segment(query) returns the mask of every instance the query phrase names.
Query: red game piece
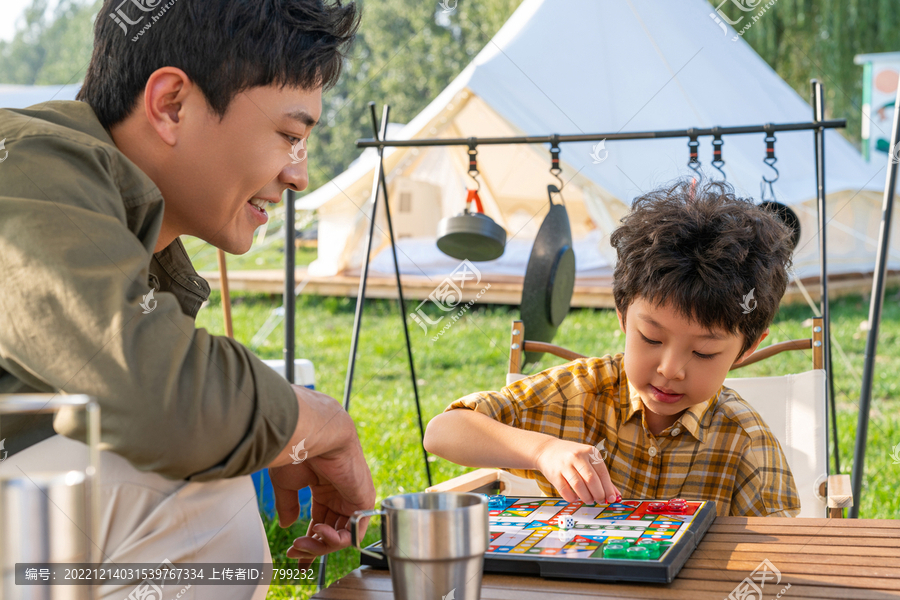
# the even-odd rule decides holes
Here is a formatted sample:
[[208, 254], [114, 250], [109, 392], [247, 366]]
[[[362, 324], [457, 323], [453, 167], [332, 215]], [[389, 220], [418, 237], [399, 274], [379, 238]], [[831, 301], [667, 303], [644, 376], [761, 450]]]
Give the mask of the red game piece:
[[666, 511], [667, 507], [667, 503], [663, 502], [649, 502], [647, 512], [654, 513], [662, 513]]
[[688, 507], [687, 503], [684, 499], [676, 498], [669, 500], [666, 504], [666, 512], [672, 512], [681, 513], [686, 511]]

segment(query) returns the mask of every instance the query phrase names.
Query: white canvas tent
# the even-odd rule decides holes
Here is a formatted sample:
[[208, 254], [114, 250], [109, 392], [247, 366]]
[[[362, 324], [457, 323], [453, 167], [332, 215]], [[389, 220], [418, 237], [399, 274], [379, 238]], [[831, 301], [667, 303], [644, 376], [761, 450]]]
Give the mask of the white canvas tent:
[[[618, 2], [587, 0], [524, 0], [511, 18], [459, 76], [415, 118], [389, 139], [450, 138], [640, 131], [812, 121], [812, 108], [741, 39], [735, 42], [710, 19], [713, 8], [704, 0], [625, 0]], [[607, 157], [600, 163], [591, 158], [592, 143], [570, 143], [561, 145], [565, 197], [576, 242], [578, 277], [608, 273], [616, 260], [607, 237], [637, 195], [692, 172], [687, 169], [688, 151], [685, 139], [606, 142]], [[441, 254], [434, 243], [438, 220], [461, 211], [468, 181], [465, 147], [386, 148], [385, 165], [402, 273], [446, 275], [459, 262]], [[510, 242], [502, 258], [478, 266], [484, 274], [524, 275], [531, 244], [547, 208], [546, 184], [557, 182], [549, 173], [549, 147], [545, 145], [479, 146], [478, 160], [486, 212], [507, 229]], [[872, 272], [885, 174], [883, 164], [869, 164], [836, 130], [825, 134], [829, 273]], [[319, 254], [309, 274], [323, 276], [356, 271], [362, 263], [376, 155], [371, 149], [334, 180], [299, 200], [298, 208], [319, 210]], [[801, 220], [802, 236], [795, 254], [795, 270], [800, 277], [817, 276], [819, 269], [813, 132], [777, 133], [776, 154], [780, 178], [773, 188], [779, 201], [792, 207]], [[727, 136], [723, 148], [727, 177], [740, 194], [759, 199], [761, 174], [772, 175], [762, 162], [766, 149], [762, 134]], [[372, 269], [376, 272], [394, 272], [384, 233], [374, 241]], [[700, 159], [708, 176], [721, 177], [710, 165], [712, 151], [709, 137], [701, 138]], [[900, 252], [891, 251], [890, 268], [900, 268]], [[387, 232], [382, 210], [378, 229]], [[753, 26], [767, 27], [765, 14]]]

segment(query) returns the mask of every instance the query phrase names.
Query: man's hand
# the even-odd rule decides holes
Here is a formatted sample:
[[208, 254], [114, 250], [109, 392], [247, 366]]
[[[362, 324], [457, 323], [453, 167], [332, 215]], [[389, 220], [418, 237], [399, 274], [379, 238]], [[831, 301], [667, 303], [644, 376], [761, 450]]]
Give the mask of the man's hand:
[[613, 484], [604, 462], [595, 463], [591, 459], [596, 455], [592, 446], [554, 438], [541, 445], [536, 460], [537, 468], [558, 491], [567, 502], [573, 502], [579, 499], [585, 503], [609, 503], [621, 498], [619, 491]]
[[[306, 536], [296, 539], [287, 553], [288, 558], [298, 558], [300, 568], [311, 565], [314, 558], [350, 546], [349, 518], [355, 511], [373, 509], [376, 495], [370, 472], [364, 458], [361, 446], [351, 419], [343, 412], [330, 421], [325, 431], [313, 437], [306, 447], [310, 457], [297, 464], [290, 464], [269, 468], [280, 526], [287, 527], [297, 520], [299, 513], [297, 491], [310, 486], [312, 497], [312, 518]], [[317, 453], [317, 439], [325, 443], [326, 438], [333, 447], [335, 438], [342, 440], [335, 448], [321, 454]], [[360, 538], [364, 535], [368, 519], [360, 522]], [[302, 410], [300, 420], [305, 419]]]

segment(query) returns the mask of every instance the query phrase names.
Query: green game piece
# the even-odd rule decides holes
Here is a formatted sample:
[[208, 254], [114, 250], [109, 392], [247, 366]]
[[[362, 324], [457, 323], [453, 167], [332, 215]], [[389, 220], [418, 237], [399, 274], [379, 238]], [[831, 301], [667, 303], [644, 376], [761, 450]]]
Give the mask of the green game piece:
[[660, 544], [658, 541], [647, 539], [643, 539], [636, 542], [639, 546], [647, 548], [649, 554], [649, 558], [655, 560], [659, 558], [661, 554], [661, 549]]
[[603, 555], [604, 558], [627, 558], [627, 548], [625, 544], [617, 543], [609, 543], [604, 546]]
[[626, 550], [626, 558], [631, 559], [638, 559], [645, 560], [650, 559], [650, 554], [649, 550], [645, 546], [639, 545], [634, 546], [630, 547]]

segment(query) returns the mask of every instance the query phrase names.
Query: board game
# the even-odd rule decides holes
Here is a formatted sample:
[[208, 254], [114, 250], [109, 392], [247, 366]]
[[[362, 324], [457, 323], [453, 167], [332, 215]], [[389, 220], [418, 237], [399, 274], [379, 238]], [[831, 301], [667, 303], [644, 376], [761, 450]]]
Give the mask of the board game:
[[[606, 504], [569, 503], [560, 498], [540, 497], [507, 497], [489, 496], [490, 544], [485, 556], [484, 573], [530, 574], [548, 577], [614, 581], [671, 582], [688, 559], [716, 517], [715, 502], [674, 499], [669, 501], [627, 500]], [[385, 568], [385, 562], [362, 554], [362, 564]], [[380, 541], [368, 548], [380, 552]]]

